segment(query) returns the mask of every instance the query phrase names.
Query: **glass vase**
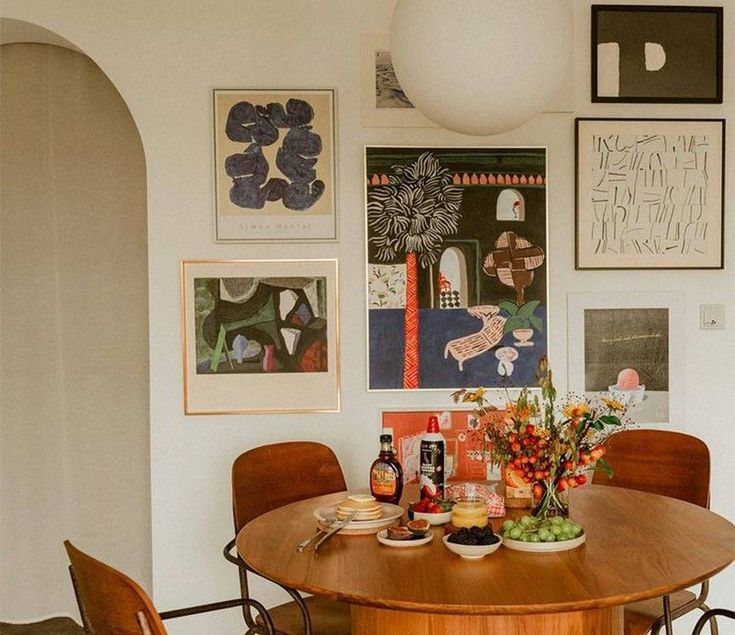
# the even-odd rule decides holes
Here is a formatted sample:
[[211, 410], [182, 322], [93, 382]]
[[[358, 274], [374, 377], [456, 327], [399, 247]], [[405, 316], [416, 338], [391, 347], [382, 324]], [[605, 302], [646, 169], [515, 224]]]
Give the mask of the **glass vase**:
[[533, 494], [533, 500], [532, 515], [538, 518], [545, 519], [557, 516], [565, 518], [569, 518], [568, 488], [563, 491], [559, 490], [559, 482], [551, 479], [541, 480], [534, 482], [532, 490]]

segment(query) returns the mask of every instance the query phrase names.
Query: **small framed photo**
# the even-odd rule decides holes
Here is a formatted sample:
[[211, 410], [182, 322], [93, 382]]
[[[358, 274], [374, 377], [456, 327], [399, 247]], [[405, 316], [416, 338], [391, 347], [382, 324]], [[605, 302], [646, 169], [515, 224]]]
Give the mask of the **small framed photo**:
[[723, 103], [723, 8], [702, 6], [627, 5], [592, 5], [591, 62], [591, 78], [592, 102], [649, 103]]
[[403, 90], [396, 76], [392, 61], [389, 35], [364, 34], [361, 39], [361, 117], [363, 126], [369, 127], [439, 127], [420, 113], [414, 106]]
[[335, 90], [264, 89], [223, 89], [214, 91], [215, 241], [220, 242], [259, 242], [336, 241], [335, 150]]
[[[424, 127], [439, 128], [440, 126], [428, 119], [417, 110], [402, 88], [393, 67], [389, 34], [363, 34], [361, 38], [360, 64], [361, 88], [361, 122], [364, 127]], [[544, 112], [573, 112], [575, 88], [571, 73], [566, 73], [562, 86]]]
[[576, 269], [723, 269], [724, 232], [725, 119], [591, 119], [581, 118], [575, 120], [576, 156]]
[[181, 262], [183, 337], [184, 410], [186, 415], [221, 414], [310, 412], [338, 412], [339, 404], [337, 260], [191, 260]]
[[569, 390], [590, 397], [608, 395], [626, 405], [632, 422], [637, 425], [683, 428], [685, 420], [686, 351], [684, 346], [686, 325], [684, 297], [678, 292], [607, 293], [574, 293], [568, 295], [569, 373]]

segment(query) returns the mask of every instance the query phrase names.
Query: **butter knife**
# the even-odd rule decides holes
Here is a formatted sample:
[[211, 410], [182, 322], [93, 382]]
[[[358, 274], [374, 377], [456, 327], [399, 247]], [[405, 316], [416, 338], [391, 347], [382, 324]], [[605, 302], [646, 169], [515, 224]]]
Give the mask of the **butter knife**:
[[354, 510], [345, 520], [331, 526], [331, 528], [323, 535], [319, 541], [315, 544], [314, 551], [317, 552], [322, 544], [333, 535], [339, 531], [351, 522], [358, 514], [358, 510]]
[[301, 552], [310, 544], [316, 540], [330, 529], [334, 524], [337, 520], [333, 520], [325, 524], [324, 528], [319, 528], [315, 534], [308, 538], [303, 541], [297, 545], [297, 550]]

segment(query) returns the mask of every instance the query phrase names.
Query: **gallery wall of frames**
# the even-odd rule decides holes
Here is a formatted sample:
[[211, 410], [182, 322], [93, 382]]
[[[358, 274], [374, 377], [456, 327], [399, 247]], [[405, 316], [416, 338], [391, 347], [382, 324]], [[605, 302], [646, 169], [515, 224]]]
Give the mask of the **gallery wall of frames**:
[[[418, 418], [437, 412], [456, 443], [456, 473], [477, 475], [478, 466], [451, 392], [483, 384], [499, 408], [514, 389], [532, 382], [539, 357], [548, 354], [559, 391], [616, 392], [627, 400], [641, 425], [688, 431], [706, 440], [713, 456], [712, 507], [734, 520], [731, 416], [735, 345], [732, 337], [735, 169], [733, 150], [735, 23], [731, 0], [645, 1], [634, 6], [574, 0], [573, 72], [564, 91], [548, 110], [515, 130], [489, 137], [462, 136], [434, 125], [414, 109], [392, 69], [389, 34], [394, 0], [353, 1], [225, 0], [205, 12], [193, 4], [128, 2], [114, 25], [108, 6], [69, 2], [61, 12], [54, 0], [4, 0], [0, 14], [57, 32], [90, 56], [110, 78], [127, 104], [140, 132], [147, 169], [153, 591], [157, 606], [178, 606], [238, 591], [227, 562], [214, 571], [211, 546], [225, 543], [232, 531], [228, 469], [236, 455], [250, 448], [283, 440], [312, 439], [334, 447], [351, 488], [364, 487], [382, 426], [395, 427], [409, 456]], [[700, 305], [725, 305], [725, 329], [700, 329]], [[711, 604], [727, 606], [735, 574], [724, 571]], [[267, 583], [253, 582], [252, 594], [270, 604], [283, 600]], [[478, 59], [475, 66], [456, 69], [469, 77], [493, 75], [492, 62]], [[239, 616], [233, 610], [207, 629], [235, 633]], [[177, 635], [202, 632], [195, 623], [175, 625]]]

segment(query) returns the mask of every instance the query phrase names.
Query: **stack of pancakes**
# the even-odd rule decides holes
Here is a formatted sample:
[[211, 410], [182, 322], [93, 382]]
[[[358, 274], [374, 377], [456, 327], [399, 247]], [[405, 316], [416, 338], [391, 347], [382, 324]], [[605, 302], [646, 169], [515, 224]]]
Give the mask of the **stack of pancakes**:
[[336, 515], [339, 520], [344, 520], [357, 509], [357, 513], [352, 521], [362, 521], [377, 520], [381, 518], [383, 514], [382, 507], [373, 496], [358, 494], [348, 496], [348, 498], [336, 505]]

